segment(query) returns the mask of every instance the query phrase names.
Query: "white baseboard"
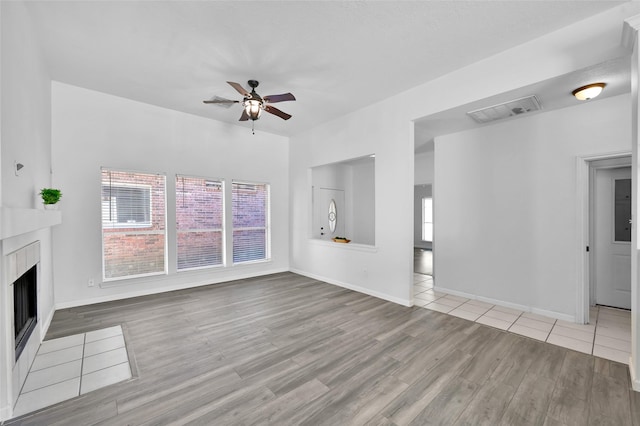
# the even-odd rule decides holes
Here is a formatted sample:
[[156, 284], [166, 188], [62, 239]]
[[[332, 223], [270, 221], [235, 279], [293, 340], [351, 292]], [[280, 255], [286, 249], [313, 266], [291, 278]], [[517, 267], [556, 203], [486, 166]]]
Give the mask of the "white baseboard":
[[629, 368], [631, 381], [632, 385], [632, 389], [637, 392], [640, 392], [640, 379], [637, 375], [637, 371], [635, 368], [633, 361], [633, 357], [631, 356], [630, 355], [629, 364]]
[[186, 289], [232, 281], [285, 272], [289, 272], [289, 268], [279, 268], [272, 270], [240, 274], [225, 277], [217, 280], [210, 278], [198, 281], [168, 286], [156, 289], [147, 289], [98, 297], [89, 299], [76, 300], [65, 302], [59, 302], [55, 304], [55, 310], [70, 308], [125, 299]]
[[334, 285], [352, 290], [372, 296], [381, 299], [409, 307], [413, 305], [410, 300], [398, 298], [393, 296], [363, 287], [343, 282], [318, 275], [295, 269], [290, 269], [291, 272], [311, 278]]
[[0, 407], [0, 421], [2, 421], [7, 420], [11, 418], [11, 411], [12, 411], [10, 406], [3, 406], [5, 407]]
[[491, 298], [476, 295], [468, 293], [450, 289], [437, 286], [434, 286], [434, 290], [445, 293], [473, 300], [476, 300], [525, 312], [528, 312], [552, 318], [575, 323], [576, 321], [575, 316], [542, 309]]

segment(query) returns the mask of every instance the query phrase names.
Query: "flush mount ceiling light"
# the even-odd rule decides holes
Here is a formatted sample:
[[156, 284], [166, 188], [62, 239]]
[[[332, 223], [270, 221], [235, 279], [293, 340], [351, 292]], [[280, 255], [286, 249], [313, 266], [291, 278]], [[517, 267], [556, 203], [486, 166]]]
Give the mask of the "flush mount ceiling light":
[[577, 99], [583, 101], [592, 99], [598, 96], [606, 85], [605, 83], [591, 83], [593, 84], [586, 85], [575, 89], [572, 93]]

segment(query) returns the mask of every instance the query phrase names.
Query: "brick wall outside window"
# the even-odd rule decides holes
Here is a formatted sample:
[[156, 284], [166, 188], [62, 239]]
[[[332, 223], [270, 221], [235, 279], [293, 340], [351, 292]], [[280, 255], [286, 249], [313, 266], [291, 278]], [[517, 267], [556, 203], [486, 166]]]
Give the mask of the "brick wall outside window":
[[224, 261], [224, 235], [223, 231], [224, 195], [223, 182], [203, 178], [180, 176], [176, 176], [176, 218], [177, 240], [177, 269], [181, 270], [222, 265]]
[[232, 187], [233, 241], [233, 262], [238, 263], [269, 259], [269, 185], [248, 183], [233, 182]]
[[[102, 218], [104, 279], [108, 280], [116, 278], [164, 273], [166, 264], [165, 203], [165, 179], [163, 175], [126, 172], [102, 169]], [[150, 204], [148, 208], [150, 218], [150, 222], [128, 223], [122, 221], [123, 217], [140, 218], [142, 214], [117, 212], [118, 208], [140, 209], [144, 208], [144, 202], [139, 200], [130, 200], [118, 203], [115, 194], [121, 195], [128, 192], [117, 188], [144, 188], [150, 196]], [[134, 198], [145, 191], [130, 191]]]

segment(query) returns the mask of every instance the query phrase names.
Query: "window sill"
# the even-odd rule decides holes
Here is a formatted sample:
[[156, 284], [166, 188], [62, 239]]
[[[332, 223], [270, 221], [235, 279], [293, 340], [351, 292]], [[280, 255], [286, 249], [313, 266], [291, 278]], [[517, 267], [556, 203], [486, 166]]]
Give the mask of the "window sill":
[[256, 265], [262, 265], [272, 263], [272, 259], [266, 259], [240, 263], [227, 266], [220, 265], [212, 267], [207, 267], [184, 270], [178, 270], [167, 273], [161, 273], [139, 276], [112, 278], [102, 281], [99, 285], [100, 288], [105, 288], [127, 286], [133, 286], [147, 284], [151, 282], [165, 281], [169, 281], [178, 276], [183, 277], [191, 276], [196, 277], [200, 276], [205, 277], [211, 274], [216, 275], [222, 273], [229, 272], [235, 269], [240, 269]]
[[367, 252], [374, 253], [378, 251], [377, 247], [372, 245], [362, 244], [350, 242], [351, 243], [338, 243], [331, 241], [318, 239], [314, 238], [310, 238], [309, 242], [314, 245], [330, 247], [336, 247], [340, 249], [355, 251]]

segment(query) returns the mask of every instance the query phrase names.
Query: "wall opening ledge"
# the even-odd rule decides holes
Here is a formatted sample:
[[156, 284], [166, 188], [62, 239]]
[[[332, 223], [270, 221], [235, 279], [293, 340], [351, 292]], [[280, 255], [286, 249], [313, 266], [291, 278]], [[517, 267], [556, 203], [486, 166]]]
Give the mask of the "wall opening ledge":
[[310, 238], [309, 241], [311, 244], [330, 247], [334, 247], [338, 249], [351, 250], [355, 251], [370, 252], [378, 252], [378, 247], [371, 245], [355, 243], [352, 242], [348, 243], [336, 243], [332, 241], [314, 238]]

